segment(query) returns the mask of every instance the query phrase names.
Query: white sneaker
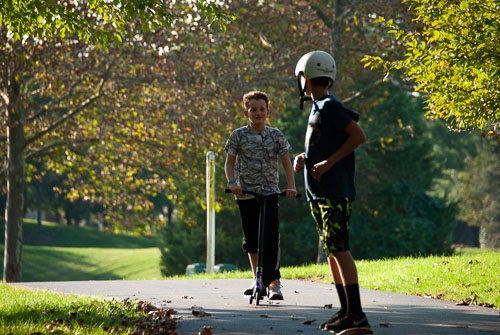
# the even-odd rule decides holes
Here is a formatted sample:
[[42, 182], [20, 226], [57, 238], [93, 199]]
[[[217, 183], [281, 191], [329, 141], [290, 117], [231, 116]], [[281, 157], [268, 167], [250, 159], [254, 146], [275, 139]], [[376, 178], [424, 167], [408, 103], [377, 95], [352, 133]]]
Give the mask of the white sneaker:
[[282, 300], [284, 299], [280, 289], [281, 287], [280, 281], [278, 279], [274, 281], [268, 286], [269, 295], [268, 299], [271, 300]]

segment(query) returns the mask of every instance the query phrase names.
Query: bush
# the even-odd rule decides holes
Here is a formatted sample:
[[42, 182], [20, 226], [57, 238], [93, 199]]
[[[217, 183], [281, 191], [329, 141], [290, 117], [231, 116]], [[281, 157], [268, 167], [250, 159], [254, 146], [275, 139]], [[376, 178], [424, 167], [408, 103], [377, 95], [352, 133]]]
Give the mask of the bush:
[[[186, 266], [193, 263], [206, 263], [206, 224], [200, 207], [200, 212], [197, 222], [190, 225], [180, 221], [176, 221], [173, 225], [167, 227], [162, 231], [162, 235], [165, 245], [161, 250], [161, 270], [163, 275], [168, 276], [179, 274], [184, 274]], [[228, 263], [236, 265], [239, 269], [244, 269], [249, 267], [248, 258], [242, 249], [242, 236], [239, 219], [235, 212], [223, 211], [216, 214], [215, 253], [215, 259], [216, 263]]]

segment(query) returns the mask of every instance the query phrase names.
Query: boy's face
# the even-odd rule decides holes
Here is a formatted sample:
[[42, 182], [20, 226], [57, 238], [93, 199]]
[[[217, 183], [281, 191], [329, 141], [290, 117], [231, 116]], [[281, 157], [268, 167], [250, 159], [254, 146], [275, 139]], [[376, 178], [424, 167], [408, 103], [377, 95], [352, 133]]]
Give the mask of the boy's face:
[[261, 126], [265, 125], [268, 116], [270, 112], [267, 107], [265, 100], [261, 99], [251, 99], [248, 103], [248, 108], [244, 111], [245, 116], [249, 118], [251, 125]]

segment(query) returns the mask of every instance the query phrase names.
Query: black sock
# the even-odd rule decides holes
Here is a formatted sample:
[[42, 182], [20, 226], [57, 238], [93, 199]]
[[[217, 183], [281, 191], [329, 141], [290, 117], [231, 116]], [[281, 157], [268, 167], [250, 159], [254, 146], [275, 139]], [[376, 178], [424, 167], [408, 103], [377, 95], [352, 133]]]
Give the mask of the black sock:
[[337, 291], [340, 303], [340, 309], [341, 313], [346, 314], [347, 312], [348, 307], [347, 302], [346, 291], [344, 290], [344, 286], [341, 284], [335, 284]]
[[344, 286], [346, 297], [347, 295], [347, 314], [351, 316], [361, 317], [365, 316], [362, 310], [360, 298], [359, 285], [357, 284], [352, 284]]

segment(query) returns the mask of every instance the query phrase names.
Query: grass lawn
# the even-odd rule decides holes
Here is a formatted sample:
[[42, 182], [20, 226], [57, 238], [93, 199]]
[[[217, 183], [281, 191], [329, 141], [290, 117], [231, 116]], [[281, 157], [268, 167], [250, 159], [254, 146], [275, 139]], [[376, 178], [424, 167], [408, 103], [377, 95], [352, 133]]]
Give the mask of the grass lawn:
[[[128, 235], [105, 234], [92, 227], [77, 227], [43, 222], [40, 234], [36, 222], [32, 220], [25, 220], [24, 228], [23, 261], [23, 281], [61, 281], [84, 280], [122, 280], [161, 279], [160, 264], [161, 255], [158, 246], [162, 246], [160, 236], [147, 237]], [[2, 235], [0, 247], [3, 251], [3, 235]], [[3, 262], [0, 262], [0, 269], [3, 273]]]
[[160, 261], [161, 256], [159, 248], [135, 248], [131, 249], [119, 248], [80, 248], [58, 247], [24, 245], [23, 250], [23, 281], [64, 281], [87, 280], [122, 280], [163, 279], [160, 270]]
[[44, 291], [21, 289], [0, 283], [0, 334], [79, 334], [83, 335], [92, 334], [135, 334], [152, 333], [152, 329], [161, 321], [164, 328], [174, 329], [175, 323], [170, 313], [157, 310], [148, 304], [143, 302], [121, 301], [93, 298], [82, 296], [57, 294]]

